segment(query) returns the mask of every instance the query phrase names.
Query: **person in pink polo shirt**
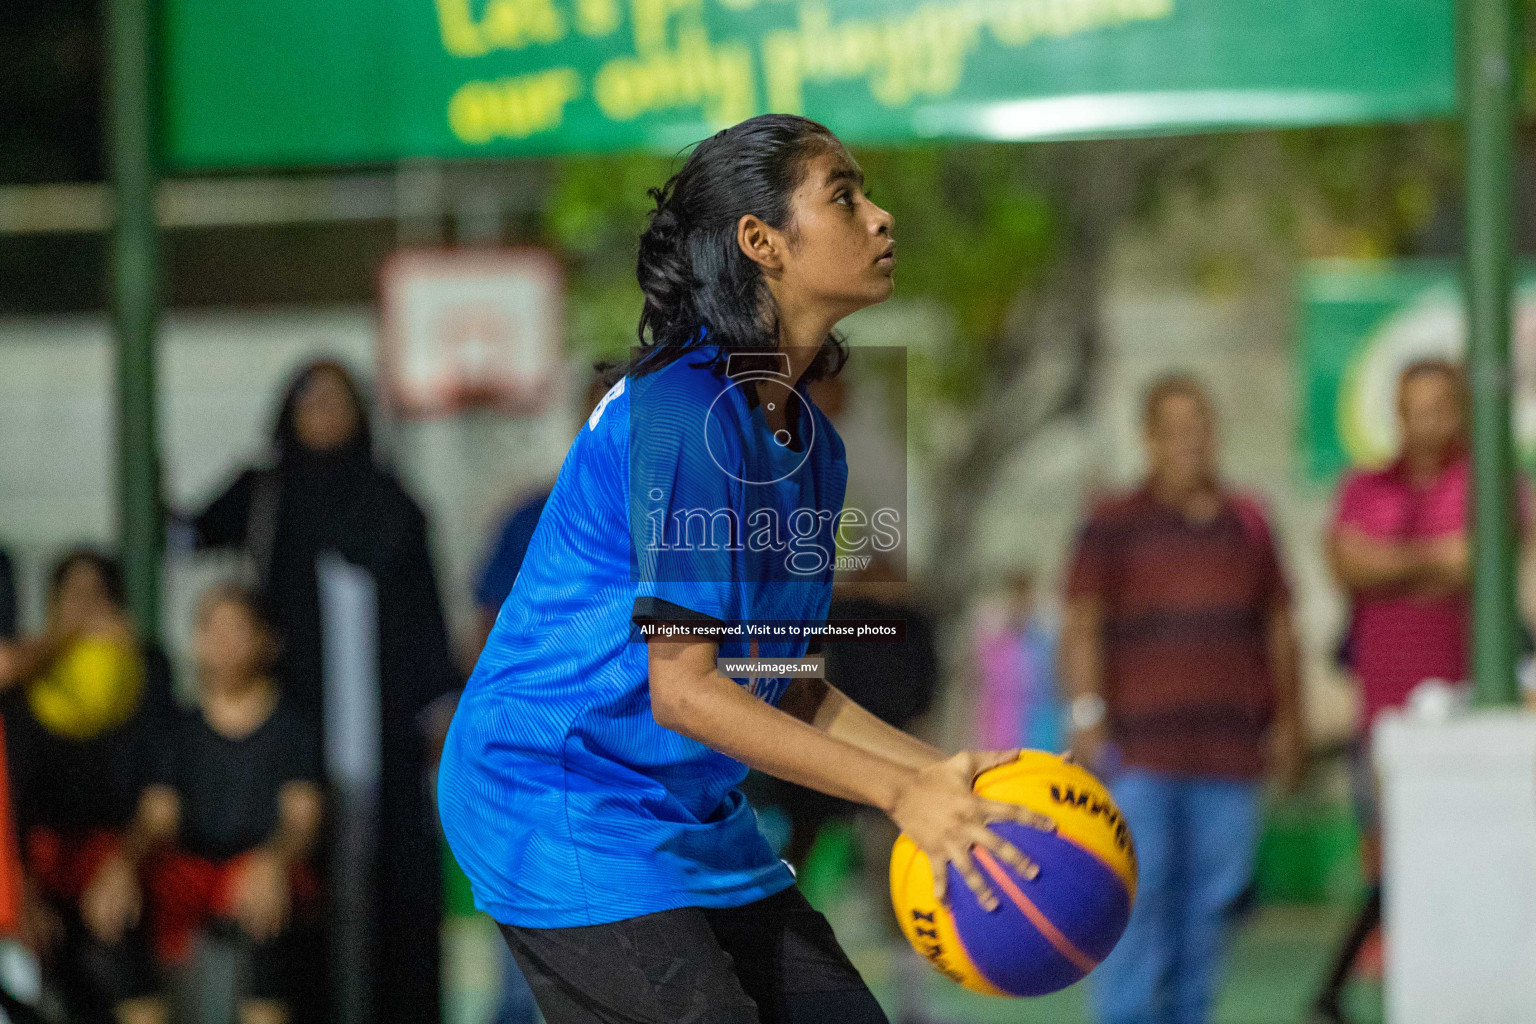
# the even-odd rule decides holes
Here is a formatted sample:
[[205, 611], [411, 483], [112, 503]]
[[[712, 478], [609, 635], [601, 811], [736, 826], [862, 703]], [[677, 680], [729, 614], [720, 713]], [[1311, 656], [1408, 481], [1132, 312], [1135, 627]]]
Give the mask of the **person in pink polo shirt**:
[[1469, 561], [1468, 525], [1470, 468], [1466, 450], [1467, 392], [1461, 368], [1449, 361], [1428, 358], [1405, 367], [1398, 382], [1402, 447], [1399, 459], [1381, 470], [1352, 472], [1342, 483], [1327, 546], [1333, 574], [1351, 601], [1351, 623], [1346, 647], [1349, 666], [1360, 683], [1362, 703], [1355, 786], [1367, 877], [1371, 884], [1366, 904], [1337, 957], [1333, 972], [1316, 1003], [1317, 1018], [1332, 1022], [1343, 1021], [1339, 996], [1359, 951], [1380, 922], [1381, 899], [1379, 842], [1374, 780], [1367, 751], [1370, 731], [1381, 711], [1405, 705], [1409, 695], [1423, 680], [1438, 679], [1457, 684], [1468, 678], [1469, 605], [1468, 601]]
[[1429, 359], [1407, 366], [1400, 379], [1399, 398], [1403, 449], [1399, 459], [1383, 470], [1351, 473], [1342, 486], [1328, 549], [1334, 574], [1352, 600], [1351, 665], [1361, 684], [1366, 733], [1381, 711], [1404, 704], [1410, 692], [1426, 678], [1460, 682], [1468, 675], [1468, 489], [1470, 471], [1465, 442], [1465, 389], [1461, 371], [1453, 363]]

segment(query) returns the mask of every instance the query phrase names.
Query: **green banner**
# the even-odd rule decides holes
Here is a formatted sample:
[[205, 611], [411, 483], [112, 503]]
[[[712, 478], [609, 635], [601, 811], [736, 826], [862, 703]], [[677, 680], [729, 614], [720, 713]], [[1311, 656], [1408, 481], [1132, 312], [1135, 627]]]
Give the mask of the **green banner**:
[[1454, 0], [370, 0], [163, 0], [165, 158], [172, 168], [354, 163], [422, 156], [520, 155], [628, 149], [675, 150], [722, 126], [764, 111], [801, 112], [825, 122], [850, 142], [875, 143], [930, 138], [1039, 139], [1140, 132], [1408, 119], [1451, 113], [1455, 104]]
[[[1431, 262], [1402, 263], [1342, 260], [1313, 263], [1302, 282], [1301, 338], [1301, 444], [1309, 477], [1326, 482], [1348, 467], [1381, 465], [1393, 456], [1398, 446], [1396, 391], [1400, 370], [1417, 359], [1439, 357], [1461, 360], [1465, 349], [1466, 319], [1460, 281], [1455, 264]], [[1536, 275], [1528, 268], [1520, 277], [1517, 288], [1512, 359], [1515, 370], [1513, 402], [1517, 444], [1527, 465], [1536, 459]]]

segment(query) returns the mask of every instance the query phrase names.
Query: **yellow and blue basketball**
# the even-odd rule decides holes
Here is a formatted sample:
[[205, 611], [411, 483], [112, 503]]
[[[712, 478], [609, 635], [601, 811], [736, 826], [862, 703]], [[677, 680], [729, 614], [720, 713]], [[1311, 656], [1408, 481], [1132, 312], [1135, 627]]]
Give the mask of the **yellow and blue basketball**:
[[976, 847], [972, 856], [1001, 905], [993, 912], [984, 911], [953, 865], [948, 870], [948, 905], [935, 900], [929, 858], [904, 834], [898, 838], [891, 859], [891, 896], [900, 927], [912, 946], [943, 974], [969, 989], [991, 995], [1036, 996], [1054, 992], [1081, 979], [1109, 954], [1126, 927], [1136, 890], [1137, 872], [1133, 840], [1107, 789], [1086, 769], [1043, 751], [1026, 751], [1016, 760], [981, 774], [973, 788], [983, 798], [1014, 804], [1050, 817], [1057, 825], [1054, 834], [1007, 821], [989, 825], [1039, 866], [1039, 876], [1029, 881], [987, 851]]

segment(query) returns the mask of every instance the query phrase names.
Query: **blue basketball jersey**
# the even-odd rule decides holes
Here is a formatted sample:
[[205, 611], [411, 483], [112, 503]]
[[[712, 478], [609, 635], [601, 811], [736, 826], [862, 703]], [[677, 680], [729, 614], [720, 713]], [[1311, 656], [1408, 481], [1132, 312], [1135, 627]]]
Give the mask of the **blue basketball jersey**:
[[[438, 786], [441, 819], [454, 855], [471, 881], [477, 906], [499, 921], [526, 927], [565, 927], [603, 923], [683, 906], [728, 907], [756, 901], [790, 885], [793, 877], [757, 830], [755, 816], [738, 789], [747, 766], [655, 723], [650, 704], [646, 644], [634, 625], [637, 617], [705, 616], [730, 623], [770, 620], [822, 623], [829, 612], [835, 529], [848, 475], [843, 446], [829, 420], [797, 389], [789, 398], [802, 404], [800, 445], [774, 438], [744, 384], [710, 365], [720, 353], [708, 346], [653, 373], [619, 380], [598, 405], [570, 447], [523, 564], [455, 714], [442, 760]], [[759, 657], [799, 657], [807, 650], [805, 639], [757, 640]], [[789, 680], [740, 680], [770, 704], [779, 701]], [[752, 644], [746, 638], [721, 641], [721, 657], [749, 656]]]

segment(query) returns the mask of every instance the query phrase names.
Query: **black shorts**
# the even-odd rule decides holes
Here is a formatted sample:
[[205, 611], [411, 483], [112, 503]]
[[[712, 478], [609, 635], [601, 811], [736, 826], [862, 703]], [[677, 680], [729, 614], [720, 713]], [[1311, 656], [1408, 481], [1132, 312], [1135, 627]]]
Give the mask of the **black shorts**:
[[826, 919], [793, 887], [743, 907], [722, 909], [681, 908], [600, 925], [549, 929], [500, 927], [549, 1024], [888, 1024], [885, 1014], [839, 945]]

